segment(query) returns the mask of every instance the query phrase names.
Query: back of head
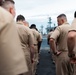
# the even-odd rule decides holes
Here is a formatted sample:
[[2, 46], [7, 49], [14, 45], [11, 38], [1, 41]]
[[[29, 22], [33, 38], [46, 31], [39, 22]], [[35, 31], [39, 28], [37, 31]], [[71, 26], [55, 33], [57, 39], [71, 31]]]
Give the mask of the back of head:
[[74, 20], [72, 22], [71, 26], [75, 26], [72, 28], [76, 28], [76, 10], [74, 13]]
[[15, 17], [15, 7], [14, 6], [15, 2], [12, 0], [0, 0], [0, 6], [7, 10], [8, 11]]
[[67, 19], [66, 15], [65, 14], [61, 14], [56, 18], [62, 18]]
[[36, 26], [35, 24], [31, 24], [30, 28], [34, 28], [35, 30]]
[[18, 15], [16, 19], [17, 23], [19, 21], [25, 21], [25, 17], [22, 15]]
[[76, 12], [75, 10], [74, 17], [75, 19], [76, 17]]
[[63, 23], [67, 22], [67, 18], [65, 14], [61, 14], [57, 17], [58, 25], [62, 25]]
[[12, 0], [0, 0], [0, 6], [1, 6], [7, 9], [10, 4], [12, 4], [10, 5], [14, 4], [16, 3]]
[[29, 27], [29, 22], [25, 21], [23, 21], [24, 25], [28, 27]]

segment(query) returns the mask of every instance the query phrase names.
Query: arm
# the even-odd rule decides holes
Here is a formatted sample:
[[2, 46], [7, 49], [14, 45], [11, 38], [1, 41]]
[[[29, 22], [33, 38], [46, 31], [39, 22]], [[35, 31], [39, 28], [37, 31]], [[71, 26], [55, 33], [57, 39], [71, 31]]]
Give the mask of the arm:
[[70, 31], [68, 34], [67, 43], [69, 55], [70, 56], [74, 54], [73, 50], [75, 45], [76, 32], [74, 31]]
[[51, 38], [49, 42], [50, 43], [50, 47], [53, 51], [53, 53], [57, 52], [56, 48], [56, 44], [54, 39]]
[[34, 49], [35, 51], [34, 45], [31, 45], [30, 48], [31, 60], [32, 64], [33, 63], [34, 53]]
[[50, 48], [51, 48], [55, 56], [56, 54], [58, 56], [61, 52], [60, 53], [57, 49], [55, 40], [52, 38], [50, 38], [49, 45], [50, 43]]
[[38, 35], [38, 54], [40, 51], [41, 44], [42, 42], [42, 37], [41, 33], [38, 33], [39, 37]]
[[60, 35], [61, 30], [58, 26], [52, 34], [51, 34], [49, 42], [50, 47], [55, 55], [59, 55], [61, 52], [57, 50], [57, 45], [58, 41], [57, 40]]
[[30, 29], [29, 36], [29, 42], [28, 40], [30, 48], [31, 58], [32, 63], [33, 63], [34, 53], [35, 48], [34, 45], [34, 37], [32, 32], [31, 31]]

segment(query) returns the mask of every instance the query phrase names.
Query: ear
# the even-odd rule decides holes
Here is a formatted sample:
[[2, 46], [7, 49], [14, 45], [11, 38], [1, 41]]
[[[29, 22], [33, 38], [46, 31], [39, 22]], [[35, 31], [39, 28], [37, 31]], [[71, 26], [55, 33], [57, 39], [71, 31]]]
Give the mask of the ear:
[[12, 15], [13, 13], [13, 8], [10, 8], [9, 11]]
[[14, 8], [10, 8], [9, 11], [13, 16], [14, 18], [16, 14]]
[[62, 18], [62, 23], [64, 23], [64, 20]]

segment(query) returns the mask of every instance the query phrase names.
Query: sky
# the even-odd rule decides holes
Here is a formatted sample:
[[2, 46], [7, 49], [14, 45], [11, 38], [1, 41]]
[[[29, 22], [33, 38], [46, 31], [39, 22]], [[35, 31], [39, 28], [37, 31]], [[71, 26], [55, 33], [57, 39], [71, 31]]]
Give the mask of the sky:
[[57, 16], [62, 13], [66, 14], [69, 24], [70, 22], [70, 25], [74, 17], [73, 18], [74, 14], [75, 10], [76, 12], [76, 0], [15, 0], [16, 14], [16, 16], [20, 14], [24, 16], [27, 22], [28, 20], [30, 26], [32, 24], [36, 24], [36, 25], [38, 29], [39, 30], [40, 30], [42, 25], [44, 26], [43, 29], [44, 33], [46, 33], [46, 28], [48, 24], [48, 20], [50, 20], [47, 18], [51, 17], [52, 21], [52, 28], [54, 25], [54, 23], [57, 27]]

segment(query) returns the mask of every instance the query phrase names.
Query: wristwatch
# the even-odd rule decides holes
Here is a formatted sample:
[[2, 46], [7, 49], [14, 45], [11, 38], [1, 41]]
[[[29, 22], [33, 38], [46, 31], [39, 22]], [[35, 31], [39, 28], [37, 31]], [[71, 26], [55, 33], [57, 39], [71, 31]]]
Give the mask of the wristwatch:
[[57, 52], [54, 52], [54, 55], [57, 55]]
[[73, 52], [72, 54], [68, 54], [69, 57], [71, 58], [75, 57], [75, 54]]

